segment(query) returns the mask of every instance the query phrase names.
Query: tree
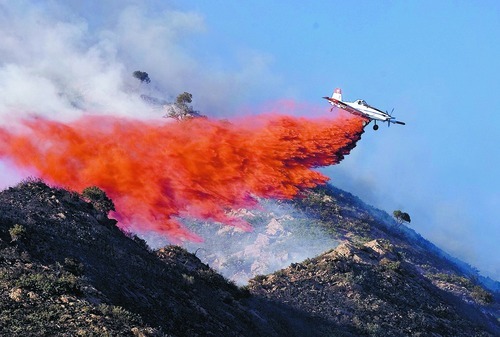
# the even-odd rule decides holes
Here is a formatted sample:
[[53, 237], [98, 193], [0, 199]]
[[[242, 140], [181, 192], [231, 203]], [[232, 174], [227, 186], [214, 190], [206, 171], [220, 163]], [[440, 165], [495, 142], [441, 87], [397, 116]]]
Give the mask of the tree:
[[393, 216], [398, 224], [399, 225], [400, 225], [404, 222], [409, 223], [411, 222], [411, 219], [409, 214], [400, 210], [396, 210], [393, 212]]
[[199, 117], [205, 117], [196, 111], [188, 104], [192, 102], [192, 94], [187, 92], [183, 93], [178, 95], [175, 103], [166, 106], [167, 113], [164, 117], [177, 119], [178, 120], [184, 120]]
[[191, 103], [192, 101], [192, 94], [187, 92], [185, 92], [183, 93], [178, 95], [176, 99], [176, 103], [179, 107], [180, 106], [188, 108], [187, 103]]
[[141, 82], [150, 83], [151, 81], [147, 72], [138, 71], [134, 71], [133, 74], [133, 76], [141, 81]]

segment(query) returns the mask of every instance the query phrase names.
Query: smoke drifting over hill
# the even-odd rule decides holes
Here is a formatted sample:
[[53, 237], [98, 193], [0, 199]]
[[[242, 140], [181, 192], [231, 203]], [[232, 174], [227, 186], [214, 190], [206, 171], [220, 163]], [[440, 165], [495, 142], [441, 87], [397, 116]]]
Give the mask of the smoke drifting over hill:
[[[200, 63], [189, 46], [190, 35], [204, 33], [205, 25], [203, 17], [195, 13], [179, 11], [164, 4], [160, 12], [151, 4], [127, 0], [119, 6], [97, 2], [33, 3], [28, 1], [0, 4], [0, 121], [0, 166], [6, 173], [0, 179], [0, 184], [7, 185], [9, 172], [25, 170], [50, 182], [80, 191], [91, 184], [104, 189], [115, 202], [117, 209], [115, 216], [124, 227], [163, 232], [173, 238], [193, 240], [200, 239], [177, 223], [176, 217], [183, 216], [212, 220], [247, 229], [247, 222], [226, 215], [228, 209], [256, 206], [255, 197], [292, 198], [302, 188], [324, 183], [328, 178], [310, 168], [335, 164], [354, 146], [362, 131], [362, 121], [352, 116], [307, 119], [289, 116], [294, 108], [268, 109], [262, 115], [225, 121], [206, 119], [177, 123], [160, 118], [164, 113], [141, 99], [144, 95], [172, 102], [177, 94], [187, 90], [197, 98], [196, 107], [209, 116], [234, 115], [235, 108], [245, 102], [237, 99], [272, 93], [276, 82], [265, 55], [251, 51], [227, 69]], [[151, 84], [143, 84], [132, 76], [134, 70], [148, 71], [151, 77]], [[247, 108], [251, 114], [261, 113], [262, 109]]]
[[[33, 1], [0, 2], [0, 115], [1, 123], [12, 122], [13, 117], [25, 117], [33, 114], [60, 121], [74, 121], [83, 115], [94, 114], [108, 114], [142, 119], [156, 117], [159, 111], [152, 111], [137, 93], [157, 96], [173, 101], [178, 94], [187, 91], [193, 94], [198, 108], [226, 115], [247, 99], [255, 98], [264, 92], [266, 97], [272, 97], [273, 87], [279, 87], [264, 55], [250, 52], [229, 69], [211, 65], [199, 59], [190, 46], [193, 36], [202, 35], [206, 29], [204, 19], [199, 13], [180, 11], [163, 2], [126, 0], [117, 3], [94, 1], [37, 2]], [[135, 70], [148, 71], [152, 81], [150, 85], [143, 85], [131, 75]]]
[[7, 157], [20, 167], [34, 169], [38, 176], [52, 183], [80, 191], [91, 184], [103, 188], [115, 202], [117, 210], [115, 216], [123, 227], [161, 232], [174, 239], [200, 239], [183, 227], [174, 217], [185, 216], [216, 221], [245, 229], [251, 228], [244, 220], [227, 215], [227, 210], [244, 207], [254, 207], [258, 204], [253, 196], [286, 199], [296, 196], [301, 189], [325, 183], [328, 178], [310, 168], [336, 164], [353, 148], [363, 132], [363, 119], [351, 116], [340, 116], [330, 119], [309, 119], [269, 114], [231, 121], [219, 121], [202, 118], [178, 123], [161, 120], [153, 122], [102, 116], [86, 117], [72, 123], [64, 123], [42, 119], [25, 120], [22, 128], [16, 131], [0, 129], [0, 157]]

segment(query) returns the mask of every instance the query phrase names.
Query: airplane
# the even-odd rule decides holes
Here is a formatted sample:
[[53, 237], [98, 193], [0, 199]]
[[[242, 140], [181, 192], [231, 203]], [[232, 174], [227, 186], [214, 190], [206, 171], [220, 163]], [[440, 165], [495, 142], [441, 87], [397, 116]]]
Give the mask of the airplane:
[[405, 125], [405, 123], [400, 121], [395, 120], [395, 117], [391, 116], [388, 112], [384, 112], [376, 108], [369, 105], [363, 100], [360, 99], [353, 102], [346, 102], [342, 101], [342, 92], [340, 88], [336, 88], [333, 93], [331, 97], [322, 97], [330, 102], [330, 104], [348, 112], [368, 119], [365, 125], [367, 125], [372, 119], [374, 122], [373, 130], [378, 130], [379, 126], [378, 126], [376, 121], [387, 122], [389, 127], [391, 123], [396, 124]]

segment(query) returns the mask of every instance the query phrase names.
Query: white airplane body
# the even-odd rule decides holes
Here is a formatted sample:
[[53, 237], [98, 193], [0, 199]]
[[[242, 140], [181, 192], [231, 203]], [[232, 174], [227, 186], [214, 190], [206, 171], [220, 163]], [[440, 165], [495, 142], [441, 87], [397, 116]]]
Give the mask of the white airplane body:
[[380, 110], [367, 104], [364, 100], [357, 100], [353, 102], [346, 102], [342, 101], [342, 93], [340, 88], [336, 88], [333, 93], [332, 97], [322, 97], [329, 101], [332, 105], [337, 107], [348, 112], [368, 119], [367, 125], [373, 119], [374, 123], [373, 129], [376, 130], [378, 129], [377, 121], [387, 122], [389, 127], [391, 123], [405, 125], [405, 123], [400, 121], [395, 120], [395, 118], [388, 113]]

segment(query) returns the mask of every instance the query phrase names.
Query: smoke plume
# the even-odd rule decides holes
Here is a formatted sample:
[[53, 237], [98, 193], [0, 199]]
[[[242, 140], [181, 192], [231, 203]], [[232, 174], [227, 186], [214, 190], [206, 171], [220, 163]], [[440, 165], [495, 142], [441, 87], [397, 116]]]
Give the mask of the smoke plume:
[[248, 222], [228, 214], [231, 209], [257, 207], [256, 197], [287, 199], [296, 196], [302, 189], [325, 183], [329, 179], [312, 168], [337, 164], [353, 148], [363, 132], [363, 119], [348, 114], [334, 117], [309, 119], [269, 113], [230, 121], [213, 120], [202, 118], [179, 122], [165, 120], [145, 121], [117, 117], [87, 116], [73, 122], [65, 123], [38, 118], [23, 121], [22, 127], [10, 130], [0, 127], [0, 159], [8, 159], [18, 167], [32, 169], [41, 178], [53, 184], [79, 191], [91, 185], [99, 186], [114, 200], [116, 208], [114, 216], [122, 227], [131, 230], [152, 230], [163, 234], [174, 240], [201, 240], [183, 226], [176, 217], [187, 216], [197, 219], [215, 221], [249, 230]]

